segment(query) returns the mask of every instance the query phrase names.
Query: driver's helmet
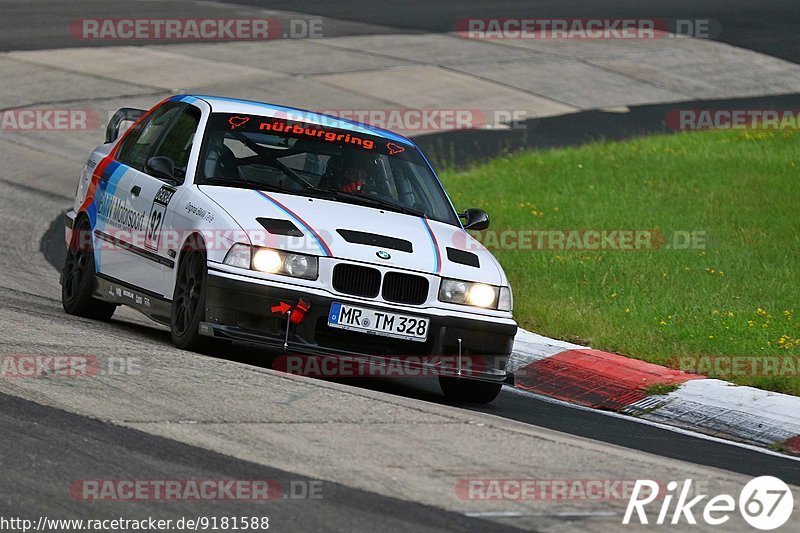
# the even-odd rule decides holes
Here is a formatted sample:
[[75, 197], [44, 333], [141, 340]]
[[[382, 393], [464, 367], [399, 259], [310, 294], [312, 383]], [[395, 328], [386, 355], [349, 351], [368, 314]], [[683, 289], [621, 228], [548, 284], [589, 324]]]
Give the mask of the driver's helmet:
[[373, 188], [378, 169], [378, 159], [374, 154], [349, 150], [343, 154], [332, 156], [327, 163], [325, 174], [325, 181], [328, 187], [347, 193], [364, 194]]

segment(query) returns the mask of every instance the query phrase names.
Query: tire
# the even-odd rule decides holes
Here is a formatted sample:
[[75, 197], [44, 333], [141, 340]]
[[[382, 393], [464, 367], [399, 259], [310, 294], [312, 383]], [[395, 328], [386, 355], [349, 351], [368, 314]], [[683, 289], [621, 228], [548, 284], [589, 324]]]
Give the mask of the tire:
[[62, 271], [62, 305], [66, 313], [96, 320], [107, 321], [112, 317], [118, 305], [93, 298], [95, 275], [95, 265], [94, 252], [91, 239], [91, 227], [87, 219], [79, 219], [72, 236], [71, 242], [68, 247], [64, 267]]
[[211, 340], [200, 335], [199, 326], [205, 317], [205, 304], [207, 285], [207, 272], [206, 255], [204, 249], [191, 246], [183, 253], [179, 264], [173, 297], [171, 315], [171, 335], [173, 344], [178, 348], [193, 351], [200, 351], [205, 346], [209, 345]]
[[439, 381], [441, 389], [447, 399], [453, 402], [460, 403], [474, 403], [483, 404], [491, 402], [498, 396], [502, 388], [502, 383], [497, 383], [449, 377], [440, 377]]

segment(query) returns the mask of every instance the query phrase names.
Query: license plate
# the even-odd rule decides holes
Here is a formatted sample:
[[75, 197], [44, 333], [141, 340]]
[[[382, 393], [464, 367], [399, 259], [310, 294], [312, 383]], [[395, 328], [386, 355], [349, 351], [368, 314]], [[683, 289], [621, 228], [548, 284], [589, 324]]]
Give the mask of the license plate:
[[359, 307], [333, 302], [329, 313], [328, 324], [331, 327], [383, 336], [423, 342], [427, 337], [429, 326], [429, 319]]

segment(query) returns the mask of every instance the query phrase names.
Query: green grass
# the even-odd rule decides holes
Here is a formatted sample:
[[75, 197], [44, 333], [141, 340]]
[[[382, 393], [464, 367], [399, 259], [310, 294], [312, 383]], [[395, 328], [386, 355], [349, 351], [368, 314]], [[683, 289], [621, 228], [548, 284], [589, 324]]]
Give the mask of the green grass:
[[679, 384], [668, 384], [656, 383], [645, 388], [645, 393], [649, 395], [665, 395], [670, 393], [679, 389]]
[[[670, 243], [674, 231], [705, 232], [703, 249], [662, 248], [640, 251], [492, 250], [504, 266], [514, 289], [516, 317], [521, 326], [551, 336], [677, 368], [679, 357], [712, 356], [798, 357], [800, 349], [800, 285], [800, 132], [723, 131], [686, 133], [511, 155], [465, 171], [446, 170], [442, 176], [457, 208], [480, 207], [491, 213], [491, 231], [506, 230], [623, 229], [660, 230]], [[727, 380], [800, 395], [800, 367], [793, 375], [755, 377], [720, 375]]]

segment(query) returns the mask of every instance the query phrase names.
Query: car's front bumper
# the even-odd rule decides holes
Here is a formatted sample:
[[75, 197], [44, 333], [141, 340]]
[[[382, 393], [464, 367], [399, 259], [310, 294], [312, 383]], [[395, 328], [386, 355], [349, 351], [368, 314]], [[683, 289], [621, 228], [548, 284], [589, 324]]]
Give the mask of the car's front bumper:
[[[394, 309], [382, 303], [373, 303], [270, 284], [251, 282], [209, 270], [206, 299], [206, 321], [201, 324], [201, 334], [223, 339], [256, 342], [293, 354], [335, 356], [369, 361], [369, 365], [396, 364], [401, 361], [411, 376], [422, 375], [457, 376], [496, 382], [510, 381], [511, 377], [506, 371], [507, 360], [512, 350], [517, 327], [513, 320], [494, 320], [490, 317], [477, 316], [472, 318], [427, 312], [423, 309]], [[430, 318], [429, 333], [426, 342], [411, 341], [331, 328], [327, 323], [330, 306], [333, 301]], [[271, 310], [283, 302], [295, 306], [301, 298], [311, 305], [299, 324], [290, 323], [286, 314]]]

